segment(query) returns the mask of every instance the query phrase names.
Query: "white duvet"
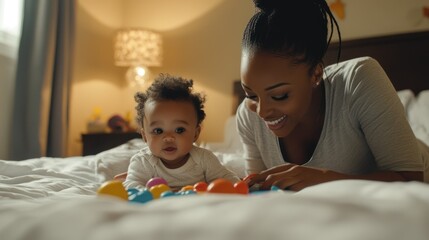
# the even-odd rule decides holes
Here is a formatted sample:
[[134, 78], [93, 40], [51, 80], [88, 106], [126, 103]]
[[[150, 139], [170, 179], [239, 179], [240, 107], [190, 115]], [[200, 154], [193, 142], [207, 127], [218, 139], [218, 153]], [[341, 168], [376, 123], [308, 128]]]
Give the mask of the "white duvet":
[[[220, 194], [193, 195], [154, 200], [145, 204], [131, 203], [111, 197], [102, 197], [94, 194], [102, 182], [113, 178], [115, 174], [126, 171], [129, 157], [135, 153], [144, 143], [140, 140], [134, 140], [119, 147], [94, 156], [66, 158], [62, 159], [46, 158], [34, 159], [18, 162], [0, 161], [0, 239], [5, 240], [19, 239], [40, 240], [59, 239], [63, 240], [92, 239], [96, 240], [159, 239], [205, 239], [209, 240], [232, 239], [260, 240], [264, 239], [366, 239], [402, 239], [425, 240], [429, 239], [429, 185], [415, 182], [407, 183], [387, 183], [367, 181], [338, 181], [311, 187], [297, 193], [286, 191], [247, 195], [249, 196]], [[233, 155], [218, 154], [226, 165], [236, 171], [239, 167]]]
[[195, 195], [162, 199], [143, 204], [133, 204], [107, 197], [71, 197], [67, 199], [54, 199], [46, 198], [30, 202], [18, 201], [2, 203], [1, 207], [0, 228], [1, 239], [97, 239], [102, 240], [119, 239], [205, 239], [209, 240], [230, 239], [342, 239], [387, 239], [391, 240], [400, 239], [427, 240], [429, 235], [429, 189], [427, 185], [414, 183], [406, 184], [387, 184], [356, 181], [346, 181], [319, 185], [299, 193], [279, 192], [250, 196], [228, 195]]

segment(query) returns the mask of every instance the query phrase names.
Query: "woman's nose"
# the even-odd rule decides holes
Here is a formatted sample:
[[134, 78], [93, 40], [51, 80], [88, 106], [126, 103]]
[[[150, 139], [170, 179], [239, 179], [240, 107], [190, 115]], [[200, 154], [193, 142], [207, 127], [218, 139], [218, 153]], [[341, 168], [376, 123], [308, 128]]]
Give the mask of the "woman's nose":
[[267, 118], [270, 114], [272, 110], [271, 111], [271, 106], [264, 101], [259, 100], [258, 104], [257, 102], [256, 105], [256, 112], [259, 116], [259, 117], [263, 119]]

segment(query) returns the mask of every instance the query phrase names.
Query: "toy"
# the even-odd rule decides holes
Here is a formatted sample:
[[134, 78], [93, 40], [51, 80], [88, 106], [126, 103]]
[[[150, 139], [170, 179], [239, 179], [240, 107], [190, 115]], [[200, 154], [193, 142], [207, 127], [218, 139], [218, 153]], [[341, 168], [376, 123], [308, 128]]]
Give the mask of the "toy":
[[164, 179], [160, 177], [153, 177], [155, 178], [151, 178], [146, 184], [146, 188], [149, 189], [153, 186], [157, 185], [162, 184], [168, 185], [165, 179]]
[[114, 132], [126, 132], [130, 130], [129, 123], [124, 118], [117, 114], [109, 118], [108, 122], [107, 124], [111, 131]]
[[184, 192], [192, 190], [194, 190], [194, 187], [190, 185], [189, 185], [182, 187], [179, 192]]
[[207, 190], [208, 184], [205, 182], [199, 182], [195, 184], [194, 183], [193, 189], [194, 191], [199, 192], [205, 192]]
[[236, 193], [236, 191], [233, 185], [233, 183], [228, 180], [220, 178], [213, 181], [209, 184], [207, 188], [207, 192], [212, 193]]
[[[179, 196], [185, 195], [218, 193], [223, 194], [240, 194], [244, 195], [264, 193], [268, 191], [254, 190], [248, 187], [248, 180], [255, 175], [249, 175], [241, 181], [234, 183], [234, 184], [228, 180], [220, 178], [213, 181], [209, 184], [205, 182], [199, 182], [193, 185], [188, 185], [181, 188], [178, 192], [174, 192], [163, 178], [156, 177], [149, 180], [146, 185], [146, 188], [141, 190], [135, 188], [125, 189], [121, 181], [115, 180], [108, 181], [102, 184], [100, 188], [98, 189], [97, 194], [104, 195], [109, 195], [119, 197], [120, 199], [127, 200], [131, 202], [144, 203], [161, 198]], [[271, 191], [282, 191], [278, 187], [272, 186]]]
[[154, 199], [158, 199], [162, 193], [167, 191], [171, 191], [170, 187], [163, 183], [156, 185], [150, 187], [149, 191], [151, 192]]
[[175, 193], [172, 191], [166, 191], [162, 193], [161, 193], [160, 197], [163, 198], [174, 196], [175, 196]]
[[234, 188], [236, 192], [236, 193], [240, 194], [244, 194], [245, 195], [249, 193], [249, 188], [246, 182], [244, 180], [242, 181], [237, 182], [234, 184]]
[[[129, 197], [129, 201], [134, 202], [141, 203], [145, 203], [150, 201], [154, 199], [154, 198], [151, 192], [147, 190], [139, 191], [137, 190], [136, 194], [134, 194]], [[127, 190], [130, 191], [131, 189]], [[132, 189], [135, 190], [137, 189]]]
[[102, 195], [108, 195], [117, 197], [124, 200], [128, 200], [128, 193], [123, 186], [121, 181], [113, 180], [112, 180], [104, 183], [100, 186], [97, 192], [97, 194]]

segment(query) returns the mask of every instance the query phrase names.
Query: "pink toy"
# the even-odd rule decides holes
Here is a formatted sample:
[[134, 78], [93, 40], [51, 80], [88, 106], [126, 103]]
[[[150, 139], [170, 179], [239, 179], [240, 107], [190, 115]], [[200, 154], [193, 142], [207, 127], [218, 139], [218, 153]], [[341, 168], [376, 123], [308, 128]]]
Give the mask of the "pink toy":
[[153, 177], [155, 178], [151, 178], [146, 184], [146, 188], [149, 189], [154, 186], [162, 184], [164, 184], [168, 186], [168, 185], [165, 179], [164, 179], [160, 177]]

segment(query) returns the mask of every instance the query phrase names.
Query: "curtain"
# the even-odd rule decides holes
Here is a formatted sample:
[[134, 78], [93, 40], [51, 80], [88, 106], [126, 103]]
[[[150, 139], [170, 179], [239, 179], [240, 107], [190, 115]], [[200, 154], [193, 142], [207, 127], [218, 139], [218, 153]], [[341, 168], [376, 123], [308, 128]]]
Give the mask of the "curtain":
[[72, 60], [74, 32], [75, 0], [24, 0], [24, 15], [18, 57], [14, 101], [10, 159], [21, 160], [45, 156], [52, 157], [62, 157], [66, 155], [67, 143], [69, 102], [72, 66]]

